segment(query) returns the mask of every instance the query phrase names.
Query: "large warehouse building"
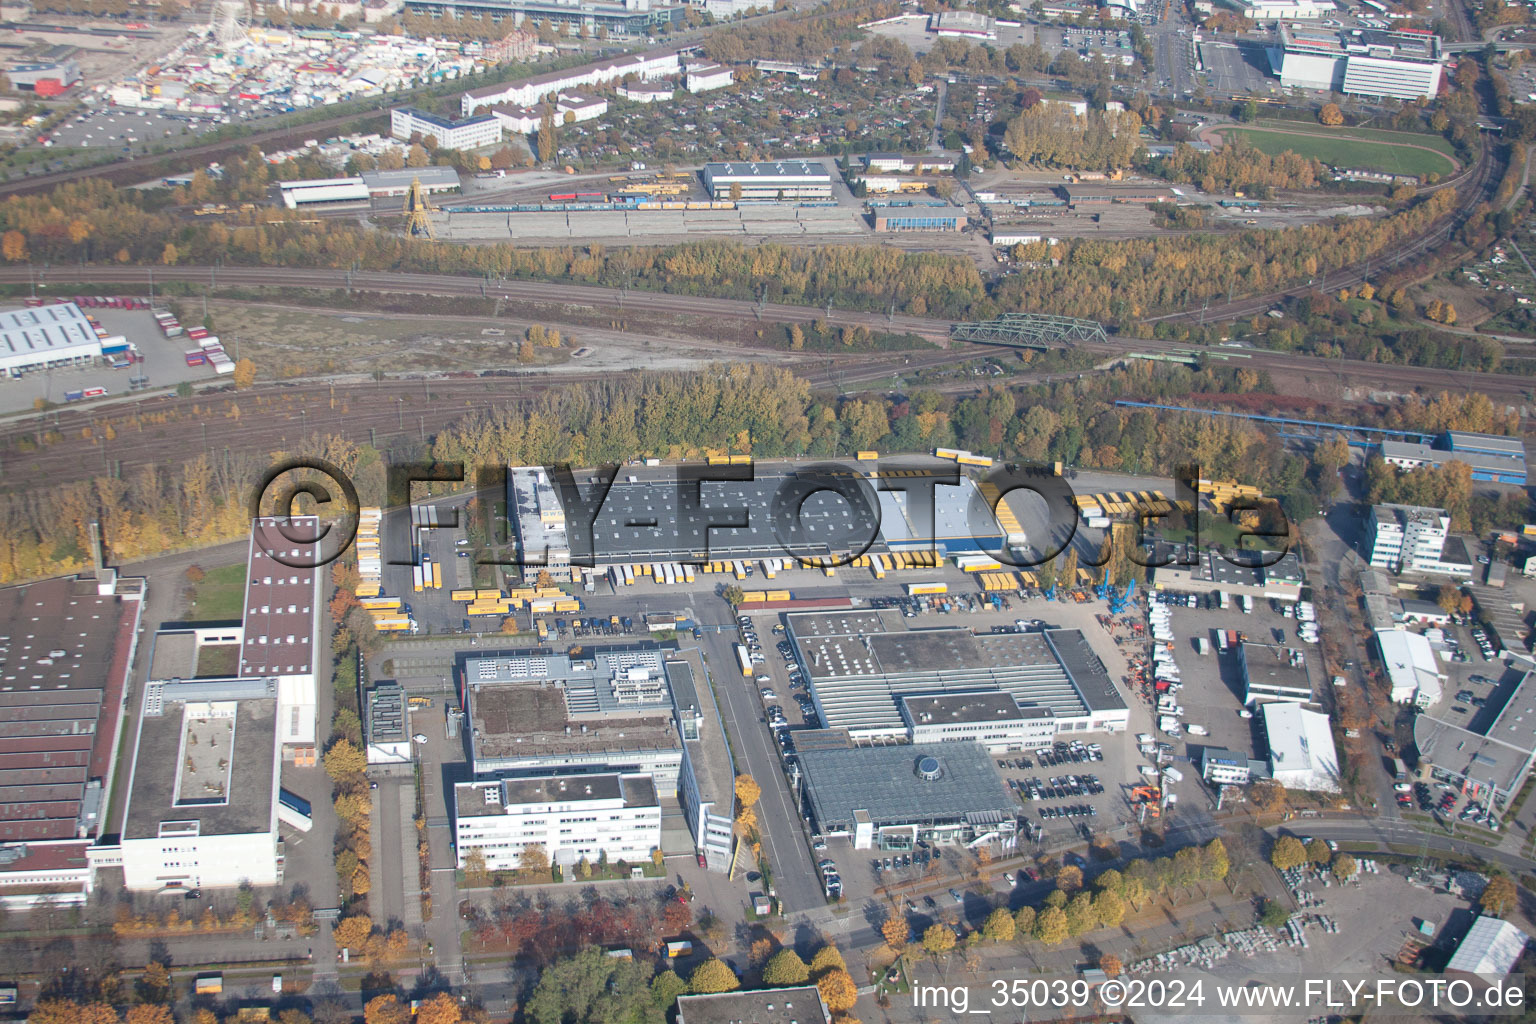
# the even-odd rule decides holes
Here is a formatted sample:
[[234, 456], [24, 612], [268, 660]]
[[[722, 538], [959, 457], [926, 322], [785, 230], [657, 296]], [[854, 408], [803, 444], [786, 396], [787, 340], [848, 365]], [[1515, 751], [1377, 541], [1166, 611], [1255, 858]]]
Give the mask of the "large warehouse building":
[[1263, 720], [1268, 750], [1271, 777], [1288, 789], [1317, 792], [1337, 792], [1341, 789], [1339, 763], [1328, 715], [1309, 710], [1298, 703], [1282, 701], [1264, 705]]
[[15, 379], [26, 373], [59, 367], [87, 364], [101, 357], [104, 347], [125, 342], [121, 336], [100, 337], [75, 303], [67, 302], [26, 308], [0, 311], [0, 372]]
[[1462, 462], [1470, 467], [1472, 480], [1524, 486], [1528, 477], [1523, 443], [1518, 438], [1459, 432], [1449, 432], [1440, 437], [1434, 447], [1420, 442], [1384, 440], [1381, 444], [1381, 454], [1386, 463], [1401, 469], [1410, 470], [1428, 466], [1442, 466], [1451, 462]]
[[974, 741], [930, 744], [865, 746], [840, 749], [809, 749], [799, 751], [803, 795], [815, 833], [822, 836], [847, 836], [856, 849], [913, 849], [919, 841], [943, 843], [970, 842], [990, 837], [1008, 845], [1015, 837], [1017, 802], [998, 776], [989, 753]]
[[1339, 92], [1348, 95], [1410, 100], [1433, 98], [1439, 91], [1443, 65], [1441, 38], [1428, 32], [1361, 29], [1332, 31], [1302, 28], [1281, 24], [1281, 49], [1271, 52], [1271, 61], [1285, 87]]
[[[899, 551], [937, 551], [941, 554], [1003, 550], [1004, 532], [974, 480], [962, 475], [956, 485], [933, 486], [933, 511], [930, 517], [907, 490], [901, 490], [899, 477], [883, 482], [891, 490], [879, 490], [877, 481], [866, 478], [843, 494], [821, 489], [805, 495], [794, 463], [756, 462], [750, 480], [702, 483], [697, 510], [685, 507], [673, 469], [630, 466], [613, 483], [589, 524], [567, 515], [558, 485], [540, 467], [512, 467], [508, 477], [508, 502], [522, 562], [534, 575], [545, 563], [554, 571], [572, 564], [604, 566], [629, 563], [781, 558], [792, 552], [803, 557]], [[709, 522], [743, 522], [746, 526], [709, 526]]]
[[85, 851], [100, 829], [106, 795], [111, 791], [119, 746], [122, 705], [136, 646], [144, 594], [143, 579], [120, 579], [113, 570], [101, 570], [97, 577], [62, 577], [0, 591], [0, 628], [10, 640], [0, 658], [7, 674], [0, 682], [0, 818], [0, 907], [23, 908], [45, 899], [54, 904], [82, 904], [92, 890], [92, 866]]
[[704, 183], [713, 199], [750, 202], [779, 201], [815, 201], [830, 202], [832, 198], [832, 174], [824, 163], [796, 160], [784, 160], [773, 162], [706, 163], [703, 171]]
[[[855, 740], [950, 739], [985, 743], [989, 749], [1026, 750], [1048, 745], [1061, 733], [1124, 731], [1130, 714], [1124, 698], [1079, 630], [1062, 630], [1028, 633], [976, 634], [965, 628], [908, 630], [899, 612], [862, 610], [843, 612], [806, 612], [787, 615], [787, 633], [808, 676], [811, 696], [827, 729], [846, 729]], [[1007, 712], [1007, 704], [998, 695], [1014, 702], [1018, 714]], [[943, 727], [945, 716], [959, 719]], [[939, 700], [964, 694], [965, 700]]]

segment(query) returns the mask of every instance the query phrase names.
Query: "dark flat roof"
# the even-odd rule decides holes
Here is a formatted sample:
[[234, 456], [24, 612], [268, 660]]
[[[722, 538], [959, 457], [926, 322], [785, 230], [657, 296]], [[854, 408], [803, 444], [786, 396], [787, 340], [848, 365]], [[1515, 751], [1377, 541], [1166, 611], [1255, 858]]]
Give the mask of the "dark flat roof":
[[[157, 700], [147, 691], [135, 750], [131, 786], [122, 834], [123, 840], [156, 837], [162, 822], [198, 821], [201, 836], [267, 832], [273, 825], [276, 803], [274, 776], [278, 757], [275, 691], [272, 696], [236, 698], [233, 719], [199, 715], [199, 705], [211, 700], [221, 703], [218, 680], [204, 684], [174, 684], [160, 689], [158, 714], [149, 706]], [[228, 784], [221, 803], [205, 787], [178, 794], [184, 734], [201, 735], [200, 745], [213, 740], [229, 744]], [[231, 681], [229, 692], [249, 692], [251, 682]], [[234, 733], [226, 741], [219, 732], [232, 723]]]
[[75, 838], [88, 779], [104, 779], [111, 768], [110, 754], [118, 722], [118, 710], [137, 613], [115, 594], [100, 597], [95, 579], [63, 577], [0, 590], [0, 842]]
[[[313, 638], [316, 618], [316, 568], [306, 568], [319, 562], [319, 522], [317, 517], [294, 517], [281, 529], [276, 519], [267, 516], [254, 521], [248, 559], [244, 613], [244, 639], [239, 670], [242, 675], [300, 675], [312, 672], [315, 656]], [[286, 561], [278, 562], [273, 554]]]
[[1083, 633], [1075, 629], [1046, 630], [1045, 637], [1085, 703], [1093, 711], [1119, 710], [1127, 707], [1124, 699], [1099, 657], [1092, 649]]
[[677, 1024], [827, 1024], [830, 1018], [815, 986], [792, 987], [680, 996], [677, 1000]]
[[[856, 811], [865, 811], [876, 826], [968, 820], [982, 825], [1012, 819], [1018, 805], [1000, 779], [985, 748], [974, 742], [946, 742], [942, 743], [881, 745], [844, 749], [800, 750], [798, 754], [816, 821], [822, 830], [851, 829]], [[919, 760], [937, 759], [941, 771], [936, 779], [921, 778], [916, 771]]]
[[[1001, 691], [931, 695], [898, 695], [898, 700], [905, 706], [908, 718], [914, 723], [928, 725], [939, 723], [966, 723], [1020, 721], [1025, 717], [1012, 696]], [[1031, 709], [1042, 712], [1047, 709]]]

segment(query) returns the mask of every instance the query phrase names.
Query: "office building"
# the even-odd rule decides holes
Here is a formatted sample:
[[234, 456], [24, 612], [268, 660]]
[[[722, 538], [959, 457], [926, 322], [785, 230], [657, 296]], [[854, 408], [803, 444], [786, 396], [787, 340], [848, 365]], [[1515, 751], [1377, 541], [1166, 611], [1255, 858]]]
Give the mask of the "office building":
[[1262, 713], [1269, 759], [1271, 778], [1288, 789], [1321, 792], [1338, 792], [1340, 788], [1339, 764], [1328, 715], [1305, 709], [1300, 703], [1282, 701], [1265, 704]]
[[730, 871], [734, 834], [734, 775], [732, 758], [712, 689], [707, 684], [701, 689], [695, 682], [708, 676], [697, 648], [674, 653], [663, 665], [683, 750], [677, 788], [678, 802], [697, 850], [704, 855], [706, 869], [722, 873]]
[[1485, 707], [1468, 723], [1463, 715], [1455, 715], [1448, 709], [1433, 709], [1415, 718], [1414, 737], [1421, 763], [1429, 765], [1431, 779], [1462, 790], [1489, 805], [1505, 805], [1525, 782], [1536, 754], [1536, 672], [1526, 672], [1497, 712]]
[[767, 201], [832, 201], [832, 174], [823, 163], [809, 161], [785, 160], [774, 162], [707, 163], [704, 168], [704, 183], [714, 200]]
[[[912, 708], [927, 710], [968, 706], [973, 717], [982, 699], [975, 694], [993, 692], [1010, 697], [1021, 710], [1021, 718], [1005, 729], [981, 729], [991, 745], [1016, 750], [1033, 749], [1064, 733], [1123, 732], [1129, 717], [1126, 701], [1080, 630], [1061, 629], [1027, 633], [974, 634], [967, 628], [907, 629], [903, 616], [893, 611], [856, 610], [843, 612], [803, 612], [787, 615], [787, 636], [807, 674], [809, 691], [821, 720], [828, 729], [846, 729], [855, 740], [911, 739], [914, 725], [922, 735], [931, 735], [941, 722], [912, 720]], [[971, 701], [940, 701], [903, 708], [904, 698], [937, 698], [965, 694]], [[1007, 708], [1000, 700], [989, 708]]]
[[471, 768], [478, 777], [528, 777], [552, 774], [650, 774], [669, 795], [679, 779], [683, 753], [664, 670], [665, 651], [653, 644], [582, 649], [568, 654], [486, 654], [462, 658], [462, 703], [471, 729]]
[[962, 741], [979, 743], [990, 752], [1029, 750], [1052, 745], [1056, 734], [1056, 725], [1052, 711], [1045, 707], [1021, 708], [1012, 695], [999, 690], [929, 695], [903, 694], [897, 697], [898, 705], [908, 729], [908, 738], [913, 744]]
[[0, 311], [0, 373], [16, 379], [26, 373], [71, 366], [87, 365], [102, 357], [104, 345], [121, 344], [126, 340], [120, 336], [100, 337], [77, 305], [73, 301], [33, 307]]
[[1312, 700], [1313, 688], [1304, 653], [1299, 650], [1283, 646], [1248, 642], [1238, 645], [1239, 665], [1244, 687], [1244, 703], [1250, 705], [1272, 701], [1305, 703]]
[[1325, 31], [1281, 24], [1279, 49], [1271, 52], [1271, 64], [1276, 65], [1282, 85], [1288, 88], [1331, 91], [1376, 98], [1431, 99], [1438, 93], [1442, 73], [1443, 57], [1440, 36], [1425, 32], [1364, 29]]
[[1436, 572], [1441, 563], [1440, 555], [1446, 543], [1450, 522], [1449, 514], [1443, 509], [1391, 504], [1375, 505], [1368, 520], [1367, 542], [1369, 561], [1373, 567], [1398, 571]]
[[86, 851], [100, 832], [105, 800], [114, 783], [128, 675], [135, 656], [145, 588], [142, 578], [120, 578], [113, 569], [100, 569], [95, 576], [62, 577], [0, 589], [0, 660], [6, 675], [0, 682], [0, 832], [0, 906], [20, 910], [43, 900], [59, 905], [84, 903], [92, 890], [93, 870]]
[[1178, 553], [1170, 548], [1159, 548], [1154, 558], [1168, 560], [1168, 564], [1157, 566], [1151, 570], [1154, 589], [1191, 593], [1227, 593], [1235, 597], [1246, 595], [1256, 600], [1271, 599], [1292, 603], [1299, 601], [1303, 580], [1301, 562], [1296, 552], [1288, 551], [1277, 559], [1274, 552], [1252, 552], [1257, 563], [1275, 559], [1271, 565], [1233, 563], [1248, 556], [1243, 552], [1220, 552], [1210, 549], [1201, 550], [1194, 555], [1192, 565], [1180, 564]]
[[838, 749], [801, 749], [797, 754], [802, 771], [802, 790], [815, 835], [847, 837], [856, 849], [915, 849], [917, 842], [948, 843], [993, 839], [1009, 846], [1014, 841], [1018, 804], [998, 776], [991, 755], [977, 742], [861, 746]]
[[284, 873], [277, 811], [282, 744], [278, 680], [270, 677], [148, 680], [141, 703], [120, 846], [124, 883], [129, 891], [155, 892], [170, 888], [192, 889], [280, 884]]
[[1251, 780], [1250, 763], [1247, 756], [1224, 748], [1208, 747], [1202, 750], [1200, 757], [1202, 777], [1214, 785], [1245, 785]]
[[528, 846], [539, 846], [552, 864], [568, 869], [581, 861], [640, 864], [661, 846], [661, 814], [655, 782], [645, 774], [582, 774], [459, 783], [454, 788], [456, 849], [461, 870], [478, 854], [486, 870], [512, 870], [521, 866], [521, 855]]
[[502, 140], [500, 122], [488, 114], [468, 115], [456, 121], [411, 107], [392, 108], [390, 135], [399, 140], [434, 138], [440, 148], [459, 150], [473, 150], [498, 144]]
[[1440, 673], [1434, 651], [1428, 639], [1422, 635], [1395, 629], [1378, 629], [1375, 634], [1376, 643], [1388, 677], [1391, 699], [1395, 703], [1412, 705], [1422, 709], [1430, 707], [1440, 699], [1446, 677]]

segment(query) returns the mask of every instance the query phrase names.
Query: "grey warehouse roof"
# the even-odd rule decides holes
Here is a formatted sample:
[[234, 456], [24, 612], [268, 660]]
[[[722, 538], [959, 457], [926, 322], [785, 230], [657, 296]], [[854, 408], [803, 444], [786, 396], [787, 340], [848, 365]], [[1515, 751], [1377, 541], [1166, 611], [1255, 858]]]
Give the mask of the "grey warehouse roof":
[[[866, 812], [874, 827], [966, 821], [976, 826], [1010, 820], [1018, 806], [1001, 782], [984, 747], [973, 742], [944, 743], [858, 747], [842, 750], [802, 750], [798, 754], [817, 827], [823, 831], [852, 829], [856, 811]], [[918, 776], [917, 763], [924, 758], [935, 758], [941, 767], [937, 778], [928, 779]]]

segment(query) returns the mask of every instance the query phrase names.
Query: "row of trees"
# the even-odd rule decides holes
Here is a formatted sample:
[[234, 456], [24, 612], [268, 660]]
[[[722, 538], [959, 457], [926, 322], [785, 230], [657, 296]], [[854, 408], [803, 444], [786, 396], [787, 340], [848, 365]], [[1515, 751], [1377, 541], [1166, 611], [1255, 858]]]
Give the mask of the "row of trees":
[[1200, 152], [1187, 145], [1178, 145], [1170, 155], [1152, 160], [1148, 166], [1151, 171], [1175, 183], [1193, 183], [1205, 191], [1240, 191], [1253, 194], [1258, 186], [1281, 189], [1312, 189], [1324, 179], [1324, 167], [1319, 161], [1287, 151], [1272, 156], [1261, 151], [1239, 137], [1225, 140], [1220, 150]]
[[1080, 170], [1118, 171], [1132, 166], [1141, 147], [1139, 135], [1142, 124], [1140, 117], [1132, 111], [1091, 110], [1082, 115], [1075, 114], [1069, 105], [1043, 99], [1026, 108], [1008, 124], [1003, 137], [1004, 146], [1020, 162], [1031, 165]]
[[585, 946], [623, 947], [645, 951], [658, 951], [666, 939], [680, 935], [694, 923], [690, 905], [675, 899], [627, 897], [560, 904], [538, 903], [520, 897], [484, 912], [476, 912], [470, 926], [471, 935], [482, 949], [504, 949], [511, 958], [523, 958], [536, 967], [544, 967]]

